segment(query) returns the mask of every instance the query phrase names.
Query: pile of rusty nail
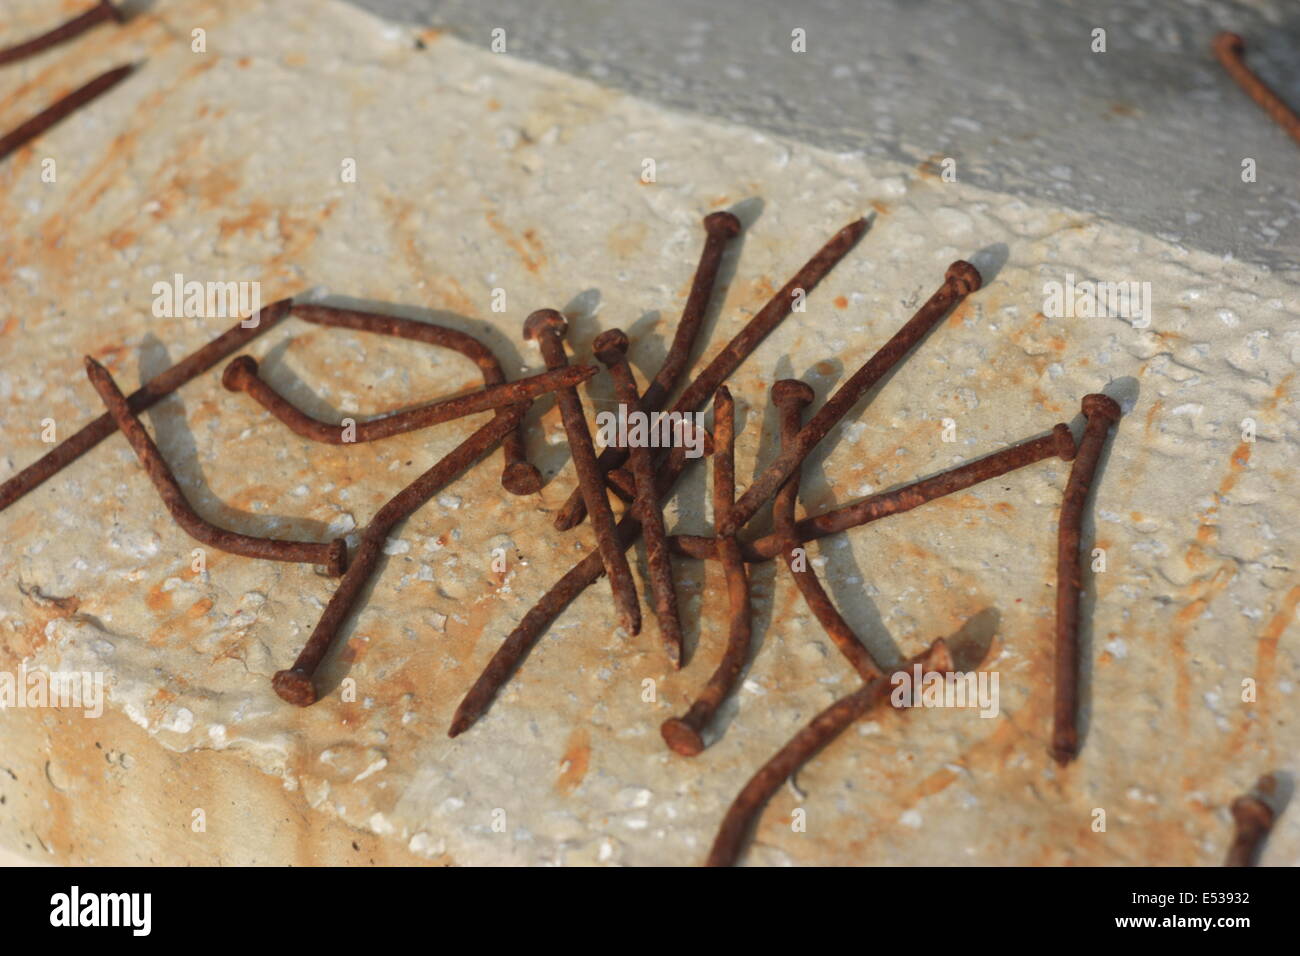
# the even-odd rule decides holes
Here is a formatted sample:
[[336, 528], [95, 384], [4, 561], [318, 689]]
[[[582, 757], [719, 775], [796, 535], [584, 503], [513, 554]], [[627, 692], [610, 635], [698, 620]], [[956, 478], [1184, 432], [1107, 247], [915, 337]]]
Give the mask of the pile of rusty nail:
[[[597, 373], [594, 366], [569, 366], [564, 347], [565, 319], [553, 309], [530, 314], [523, 333], [538, 344], [549, 371], [508, 384], [491, 349], [463, 331], [390, 316], [282, 299], [260, 311], [125, 396], [102, 365], [87, 356], [86, 372], [108, 411], [0, 486], [0, 511], [120, 429], [176, 522], [191, 536], [219, 550], [251, 557], [315, 564], [342, 578], [294, 665], [273, 675], [273, 688], [285, 701], [305, 707], [318, 699], [313, 677], [378, 565], [389, 532], [466, 469], [502, 444], [506, 463], [501, 484], [514, 495], [540, 491], [542, 476], [526, 458], [522, 423], [533, 399], [552, 391], [557, 399], [579, 483], [554, 522], [560, 531], [571, 530], [590, 515], [597, 546], [549, 589], [504, 641], [455, 711], [449, 733], [454, 737], [475, 724], [558, 614], [602, 573], [609, 578], [619, 621], [633, 636], [641, 631], [640, 603], [625, 552], [640, 534], [645, 536], [649, 587], [665, 655], [675, 669], [684, 662], [672, 556], [717, 560], [723, 565], [730, 609], [729, 634], [718, 665], [686, 712], [662, 723], [665, 744], [681, 756], [698, 756], [717, 710], [731, 692], [749, 656], [752, 626], [746, 564], [782, 556], [804, 600], [863, 685], [818, 714], [748, 780], [725, 815], [708, 858], [708, 865], [733, 864], [765, 803], [786, 779], [859, 717], [890, 699], [889, 669], [876, 660], [842, 617], [810, 566], [802, 544], [899, 513], [1053, 456], [1073, 464], [1063, 498], [1058, 532], [1054, 723], [1050, 751], [1062, 765], [1078, 755], [1078, 644], [1083, 514], [1104, 444], [1121, 411], [1116, 401], [1100, 393], [1083, 397], [1085, 427], [1078, 447], [1067, 425], [913, 484], [797, 521], [795, 516], [802, 462], [840, 420], [954, 308], [982, 285], [980, 273], [966, 261], [952, 263], [937, 291], [805, 424], [800, 411], [815, 398], [809, 385], [791, 379], [775, 382], [770, 393], [780, 415], [780, 452], [743, 494], [735, 497], [734, 403], [724, 382], [856, 243], [868, 226], [862, 219], [842, 229], [800, 269], [682, 391], [671, 411], [691, 414], [713, 400], [712, 470], [715, 537], [667, 534], [660, 505], [689, 463], [683, 448], [611, 447], [596, 455], [577, 386]], [[261, 377], [251, 356], [235, 356], [221, 378], [228, 390], [245, 392], [296, 434], [333, 445], [374, 441], [488, 410], [495, 415], [377, 511], [350, 556], [344, 539], [321, 543], [262, 538], [215, 527], [195, 513], [138, 415], [235, 352], [291, 314], [314, 324], [404, 338], [458, 351], [480, 367], [484, 389], [345, 427], [319, 421], [297, 408]], [[617, 398], [627, 411], [662, 411], [688, 366], [728, 241], [740, 233], [741, 223], [728, 212], [705, 217], [706, 241], [669, 353], [651, 383], [640, 395], [626, 360], [628, 337], [616, 328], [597, 337], [592, 351], [611, 373]], [[126, 65], [96, 78], [0, 139], [0, 159], [125, 78], [133, 68]], [[1232, 806], [1238, 829], [1228, 863], [1250, 863], [1273, 820], [1268, 805], [1248, 794]], [[106, 0], [93, 9], [40, 37], [0, 51], [0, 66], [47, 49], [122, 14]], [[1241, 39], [1224, 34], [1214, 49], [1234, 77], [1296, 137], [1300, 124], [1240, 62]], [[900, 667], [947, 674], [957, 666], [941, 638]], [[737, 534], [771, 500], [774, 532], [746, 543]], [[631, 503], [617, 523], [609, 501], [610, 490]]]
[[[890, 698], [889, 670], [876, 661], [835, 607], [809, 565], [802, 543], [876, 520], [1053, 456], [1073, 463], [1061, 513], [1058, 582], [1056, 699], [1052, 754], [1062, 764], [1076, 756], [1081, 523], [1087, 497], [1109, 428], [1120, 416], [1119, 404], [1105, 395], [1087, 395], [1082, 404], [1087, 423], [1078, 449], [1067, 425], [1058, 422], [1047, 434], [908, 486], [797, 522], [795, 514], [801, 464], [813, 449], [956, 306], [981, 287], [980, 273], [966, 261], [953, 262], [939, 287], [910, 319], [803, 424], [800, 410], [814, 400], [806, 383], [782, 379], [770, 391], [780, 415], [781, 451], [741, 496], [735, 496], [733, 400], [724, 382], [863, 235], [868, 223], [860, 219], [841, 230], [782, 288], [685, 388], [671, 411], [691, 414], [713, 396], [713, 538], [666, 534], [659, 501], [670, 493], [687, 460], [676, 449], [653, 456], [647, 447], [609, 448], [596, 458], [576, 390], [561, 392], [561, 408], [580, 486], [560, 512], [555, 525], [565, 531], [591, 514], [597, 546], [547, 592], [503, 643], [457, 709], [449, 734], [462, 734], [485, 713], [494, 697], [563, 608], [604, 572], [609, 580], [621, 622], [634, 635], [640, 628], [637, 594], [624, 552], [639, 534], [645, 534], [649, 585], [667, 659], [676, 668], [684, 659], [670, 554], [722, 562], [730, 610], [727, 642], [716, 668], [686, 712], [661, 724], [665, 744], [681, 756], [698, 756], [717, 710], [731, 693], [750, 655], [752, 624], [746, 563], [782, 556], [812, 612], [864, 684], [822, 712], [748, 782], [727, 813], [708, 858], [709, 865], [734, 864], [760, 810], [784, 780], [861, 715]], [[663, 368], [640, 397], [625, 359], [628, 342], [621, 330], [605, 331], [594, 343], [593, 352], [611, 371], [618, 400], [628, 409], [648, 413], [662, 410], [684, 368], [713, 286], [722, 245], [739, 232], [739, 222], [725, 213], [705, 218], [706, 244], [683, 316]], [[540, 343], [549, 369], [564, 368], [563, 318], [546, 309], [529, 317], [525, 333]], [[630, 460], [634, 498], [626, 514], [615, 524], [603, 473], [611, 473]], [[920, 666], [923, 674], [955, 671], [952, 655], [942, 638], [903, 667]], [[736, 534], [773, 498], [774, 533], [744, 544]]]
[[[714, 537], [667, 534], [660, 505], [689, 462], [681, 443], [666, 449], [608, 447], [597, 457], [577, 386], [597, 373], [595, 366], [570, 366], [564, 347], [565, 320], [556, 310], [537, 310], [526, 319], [523, 335], [538, 344], [548, 371], [507, 384], [497, 357], [472, 335], [435, 324], [314, 303], [274, 302], [125, 396], [104, 366], [87, 357], [85, 370], [108, 411], [0, 487], [1, 510], [120, 429], [174, 519], [188, 534], [215, 548], [244, 556], [321, 565], [341, 580], [295, 663], [272, 677], [277, 695], [303, 707], [318, 699], [314, 675], [371, 579], [392, 529], [498, 444], [505, 446], [504, 488], [518, 496], [539, 491], [542, 476], [526, 459], [522, 423], [534, 397], [555, 392], [579, 484], [557, 515], [556, 526], [571, 530], [590, 515], [597, 546], [554, 585], [503, 642], [456, 710], [449, 733], [456, 737], [484, 715], [494, 697], [565, 606], [604, 573], [609, 579], [619, 622], [632, 635], [641, 631], [640, 603], [625, 551], [641, 533], [646, 537], [649, 587], [666, 658], [674, 668], [684, 662], [672, 555], [722, 562], [731, 612], [727, 643], [716, 668], [685, 713], [662, 723], [666, 746], [685, 756], [699, 755], [716, 712], [732, 691], [749, 655], [752, 629], [746, 563], [783, 557], [809, 607], [864, 685], [820, 714], [753, 777], [729, 811], [708, 862], [731, 864], [761, 807], [785, 778], [859, 716], [889, 697], [888, 667], [874, 658], [836, 609], [808, 563], [802, 544], [885, 517], [1051, 457], [1074, 462], [1061, 512], [1058, 569], [1056, 704], [1052, 753], [1062, 764], [1077, 754], [1077, 685], [1081, 526], [1084, 506], [1106, 435], [1121, 409], [1106, 395], [1088, 395], [1082, 403], [1087, 422], [1078, 450], [1066, 425], [936, 476], [798, 521], [795, 514], [801, 464], [839, 421], [953, 309], [981, 286], [981, 276], [969, 262], [954, 262], [934, 295], [803, 424], [800, 410], [814, 399], [805, 383], [784, 379], [771, 387], [781, 424], [781, 451], [741, 496], [735, 496], [733, 400], [724, 382], [856, 244], [869, 225], [861, 219], [841, 229], [794, 275], [682, 391], [670, 408], [681, 415], [697, 411], [712, 398], [714, 409], [712, 448]], [[307, 416], [260, 376], [254, 359], [238, 354], [226, 365], [221, 379], [227, 389], [246, 393], [299, 436], [331, 444], [374, 441], [491, 409], [495, 416], [386, 503], [364, 528], [351, 555], [343, 539], [322, 543], [263, 538], [217, 528], [195, 513], [138, 415], [179, 387], [237, 352], [290, 315], [313, 324], [410, 339], [460, 352], [480, 367], [483, 389], [363, 422], [335, 425]], [[623, 410], [653, 413], [665, 408], [690, 362], [727, 243], [742, 229], [736, 217], [724, 211], [704, 218], [705, 243], [683, 313], [663, 366], [641, 395], [627, 361], [628, 337], [617, 328], [599, 335], [592, 349], [610, 373]], [[906, 664], [929, 673], [955, 669], [943, 639]], [[773, 498], [775, 531], [746, 543], [737, 534]], [[616, 522], [608, 490], [620, 489], [632, 502]]]

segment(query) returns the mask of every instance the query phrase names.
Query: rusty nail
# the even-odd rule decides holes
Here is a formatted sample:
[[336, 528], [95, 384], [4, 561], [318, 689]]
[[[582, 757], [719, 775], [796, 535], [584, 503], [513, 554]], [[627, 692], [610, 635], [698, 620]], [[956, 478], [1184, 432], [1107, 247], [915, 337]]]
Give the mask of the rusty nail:
[[1230, 867], [1247, 867], [1256, 865], [1263, 845], [1275, 822], [1274, 809], [1260, 797], [1275, 794], [1277, 786], [1276, 778], [1270, 774], [1259, 778], [1254, 791], [1236, 798], [1230, 807], [1235, 825], [1234, 838], [1226, 857], [1224, 865]]
[[[452, 738], [467, 730], [487, 711], [500, 688], [506, 683], [554, 620], [568, 604], [598, 579], [603, 569], [600, 551], [591, 550], [550, 587], [507, 636], [457, 707], [448, 732]], [[656, 495], [661, 499], [670, 491], [689, 460], [682, 456], [670, 456], [655, 474]], [[633, 510], [623, 515], [618, 525], [619, 546], [624, 549], [630, 546], [641, 529]]]
[[1118, 422], [1122, 412], [1117, 402], [1104, 394], [1088, 394], [1081, 400], [1086, 422], [1063, 497], [1059, 521], [1057, 569], [1054, 720], [1051, 750], [1053, 759], [1063, 767], [1077, 755], [1079, 746], [1077, 725], [1079, 648], [1079, 611], [1082, 576], [1080, 554], [1083, 513], [1103, 447], [1113, 422]]
[[[711, 867], [731, 866], [737, 861], [746, 839], [763, 807], [785, 780], [792, 776], [800, 767], [835, 739], [857, 719], [888, 700], [894, 685], [892, 680], [882, 676], [872, 680], [854, 692], [838, 700], [818, 714], [754, 774], [741, 790], [725, 814], [705, 864]], [[955, 670], [953, 661], [944, 639], [937, 639], [927, 651], [904, 664], [901, 670], [909, 675], [914, 665], [920, 664], [924, 673], [936, 672], [945, 673]]]
[[[139, 414], [246, 345], [290, 314], [291, 299], [284, 299], [265, 306], [257, 315], [236, 325], [141, 386], [126, 399], [131, 412]], [[114, 432], [118, 426], [112, 414], [105, 413], [82, 428], [35, 462], [0, 485], [0, 512], [60, 471]]]
[[763, 341], [767, 335], [789, 315], [796, 299], [810, 292], [853, 247], [868, 227], [866, 219], [859, 219], [841, 229], [783, 286], [687, 387], [672, 409], [680, 413], [696, 411]]
[[1267, 113], [1270, 118], [1284, 129], [1296, 142], [1300, 143], [1300, 118], [1244, 61], [1245, 43], [1242, 37], [1232, 32], [1221, 32], [1213, 40], [1213, 50], [1221, 65], [1241, 88]]
[[123, 24], [126, 19], [124, 13], [107, 0], [101, 0], [96, 6], [89, 9], [45, 33], [7, 48], [0, 50], [0, 67], [31, 56], [74, 38], [101, 23], [112, 20]]
[[313, 680], [315, 673], [379, 563], [388, 534], [394, 526], [408, 517], [477, 460], [488, 453], [514, 429], [526, 411], [525, 407], [516, 405], [495, 416], [387, 502], [367, 525], [352, 560], [308, 640], [290, 668], [276, 672], [272, 679], [272, 687], [282, 699], [297, 706], [307, 706], [317, 701], [317, 691]]
[[[719, 665], [685, 715], [668, 719], [661, 725], [661, 733], [668, 746], [682, 756], [697, 756], [705, 747], [701, 734], [737, 681], [748, 656], [752, 633], [751, 611], [744, 562], [734, 537], [719, 536], [717, 550], [725, 572], [730, 608], [727, 645]], [[735, 498], [734, 453], [734, 404], [727, 386], [720, 386], [716, 393], [714, 407], [713, 504], [715, 525], [722, 526]]]
[[767, 502], [809, 453], [879, 380], [898, 364], [947, 312], [980, 287], [982, 280], [978, 270], [968, 262], [958, 260], [949, 266], [943, 283], [906, 324], [901, 328], [857, 371], [836, 391], [799, 432], [791, 446], [781, 452], [740, 498], [720, 534], [734, 534]]
[[574, 366], [498, 385], [489, 386], [477, 391], [357, 423], [347, 438], [342, 426], [318, 420], [299, 410], [259, 376], [257, 362], [250, 355], [235, 357], [225, 368], [221, 382], [228, 390], [245, 392], [296, 434], [315, 441], [332, 444], [364, 443], [389, 437], [485, 411], [530, 400], [542, 394], [564, 387], [572, 387], [594, 376], [598, 370], [595, 366]]
[[137, 67], [133, 64], [128, 64], [108, 71], [63, 97], [7, 134], [0, 138], [0, 162], [31, 140], [39, 136], [69, 115], [110, 90], [129, 76]]
[[130, 408], [126, 397], [117, 386], [107, 369], [88, 355], [85, 360], [87, 374], [171, 514], [181, 528], [200, 542], [230, 553], [271, 560], [308, 563], [325, 566], [331, 575], [342, 575], [346, 561], [346, 543], [340, 538], [328, 544], [289, 541], [251, 536], [218, 528], [205, 520], [193, 510], [153, 439]]
[[[574, 388], [559, 390], [556, 395], [581, 490], [592, 520], [597, 542], [623, 626], [632, 636], [640, 632], [640, 609], [635, 586], [627, 560], [620, 545], [602, 473], [599, 468], [580, 397]], [[537, 343], [548, 369], [555, 370], [566, 366], [568, 362], [562, 341], [568, 323], [556, 310], [542, 309], [532, 313], [525, 322], [524, 337]]]
[[455, 737], [467, 730], [486, 712], [497, 692], [506, 682], [552, 622], [572, 600], [598, 579], [603, 570], [600, 552], [592, 549], [543, 595], [509, 634], [459, 704], [449, 727], [448, 736]]
[[[742, 225], [732, 213], [716, 211], [703, 219], [706, 237], [690, 290], [669, 349], [660, 368], [642, 396], [638, 409], [648, 414], [660, 410], [686, 369], [712, 293], [726, 244], [740, 233]], [[579, 489], [575, 489], [557, 515], [555, 523], [558, 530], [567, 531], [582, 521], [586, 513], [584, 502]], [[624, 449], [608, 448], [603, 450], [598, 460], [602, 472], [608, 472], [628, 460]]]
[[[305, 321], [324, 326], [350, 329], [403, 338], [457, 351], [473, 361], [479, 368], [486, 387], [506, 382], [504, 373], [494, 353], [475, 337], [467, 333], [431, 323], [376, 313], [317, 304], [295, 304], [293, 314]], [[523, 417], [519, 415], [515, 431], [506, 436], [502, 444], [505, 463], [501, 480], [502, 486], [513, 495], [535, 494], [543, 485], [539, 470], [527, 460], [523, 432]], [[498, 418], [509, 413], [509, 408], [497, 411]]]
[[[645, 541], [650, 588], [664, 646], [673, 667], [680, 668], [682, 661], [682, 631], [676, 598], [672, 567], [663, 517], [655, 492], [654, 471], [650, 450], [642, 444], [629, 449], [635, 492], [635, 507]], [[608, 367], [614, 383], [616, 397], [621, 404], [625, 415], [635, 413], [639, 406], [637, 387], [626, 357], [629, 342], [625, 332], [612, 328], [598, 336], [593, 343], [593, 354]]]
[[[795, 526], [796, 539], [801, 542], [819, 539], [893, 515], [908, 511], [925, 503], [1050, 457], [1071, 461], [1075, 453], [1075, 445], [1068, 426], [1059, 423], [1049, 434], [1011, 446], [1001, 451], [889, 492], [878, 493], [853, 504], [839, 507], [817, 516], [800, 519]], [[716, 550], [714, 538], [692, 535], [678, 535], [670, 537], [670, 545], [676, 553], [698, 559], [714, 559]], [[741, 545], [746, 561], [753, 563], [768, 560], [781, 553], [784, 546], [780, 535], [773, 533]]]
[[[874, 495], [853, 504], [839, 507], [819, 515], [802, 519], [796, 523], [797, 540], [808, 541], [853, 528], [885, 516], [908, 511], [925, 503], [967, 488], [1050, 457], [1058, 457], [1065, 461], [1072, 461], [1075, 455], [1075, 445], [1068, 426], [1060, 422], [1048, 434], [1013, 445], [1000, 451], [895, 490]], [[754, 541], [753, 546], [758, 553], [769, 557], [780, 548], [773, 534]]]
[[[786, 563], [806, 603], [843, 656], [865, 682], [882, 676], [883, 671], [839, 612], [821, 584], [797, 536], [795, 514], [800, 482], [800, 468], [796, 468], [777, 494], [773, 503], [774, 533], [781, 537]], [[785, 378], [772, 386], [772, 398], [778, 409], [781, 444], [783, 449], [790, 447], [801, 426], [801, 410], [814, 400], [813, 390], [805, 382]]]

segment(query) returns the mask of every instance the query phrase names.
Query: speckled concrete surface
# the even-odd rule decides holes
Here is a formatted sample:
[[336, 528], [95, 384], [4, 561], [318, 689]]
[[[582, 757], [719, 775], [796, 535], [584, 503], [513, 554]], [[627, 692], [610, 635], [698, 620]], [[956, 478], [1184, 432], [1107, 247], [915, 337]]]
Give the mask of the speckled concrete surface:
[[[820, 450], [805, 473], [802, 506], [812, 514], [1077, 420], [1081, 395], [1103, 389], [1125, 403], [1088, 523], [1108, 561], [1087, 595], [1086, 744], [1079, 762], [1062, 772], [1047, 758], [1056, 513], [1068, 469], [1052, 461], [818, 546], [819, 570], [852, 624], [888, 660], [958, 631], [991, 644], [985, 667], [1001, 675], [1000, 716], [937, 710], [868, 718], [813, 762], [767, 808], [747, 863], [1218, 864], [1232, 832], [1226, 805], [1265, 771], [1295, 772], [1298, 577], [1292, 566], [1300, 514], [1286, 487], [1297, 465], [1295, 285], [1280, 275], [1043, 202], [944, 181], [937, 168], [836, 153], [657, 106], [432, 32], [417, 36], [338, 3], [178, 0], [122, 31], [88, 36], [74, 65], [57, 52], [15, 69], [0, 118], [6, 126], [99, 67], [147, 56], [147, 67], [112, 95], [0, 167], [1, 478], [42, 454], [41, 419], [55, 418], [62, 436], [101, 411], [79, 361], [94, 354], [129, 388], [229, 324], [218, 320], [153, 318], [151, 284], [161, 278], [262, 279], [264, 300], [315, 288], [485, 334], [511, 374], [541, 367], [519, 328], [534, 307], [564, 307], [577, 360], [603, 328], [625, 327], [642, 382], [657, 367], [689, 285], [705, 212], [730, 207], [745, 221], [699, 350], [707, 359], [833, 231], [860, 214], [874, 216], [866, 238], [730, 381], [741, 409], [738, 474], [753, 475], [776, 447], [767, 389], [776, 377], [800, 376], [823, 398], [909, 316], [955, 257], [974, 260], [987, 281]], [[757, 652], [709, 750], [691, 762], [667, 753], [657, 729], [704, 681], [726, 634], [719, 568], [680, 562], [692, 666], [666, 671], [652, 619], [636, 639], [618, 633], [603, 582], [574, 602], [481, 723], [454, 741], [445, 736], [452, 710], [495, 648], [542, 591], [592, 544], [589, 528], [557, 536], [549, 521], [574, 484], [557, 412], [548, 401], [530, 415], [530, 450], [552, 480], [538, 498], [511, 499], [499, 490], [499, 452], [399, 527], [380, 575], [326, 670], [328, 695], [305, 712], [284, 706], [268, 686], [310, 633], [333, 584], [310, 570], [209, 553], [205, 573], [191, 571], [192, 542], [171, 523], [119, 435], [0, 515], [0, 666], [105, 670], [111, 694], [103, 719], [48, 709], [0, 713], [0, 843], [48, 860], [98, 862], [699, 863], [726, 806], [753, 768], [854, 681], [783, 573], [755, 570]], [[467, 434], [478, 419], [356, 448], [315, 446], [298, 439], [210, 373], [152, 411], [146, 419], [202, 511], [229, 528], [319, 539], [361, 527], [387, 498]], [[289, 320], [250, 348], [273, 382], [322, 415], [376, 411], [471, 386], [475, 372], [464, 359]], [[1152, 283], [1153, 322], [1044, 316], [1044, 284], [1067, 276]], [[705, 469], [696, 466], [669, 510], [675, 529], [708, 533]], [[1268, 845], [1267, 863], [1300, 862], [1300, 816], [1288, 811]], [[205, 55], [181, 43], [196, 25], [209, 30]], [[58, 184], [40, 182], [44, 157], [58, 160]], [[612, 398], [603, 375], [587, 393], [596, 405]], [[344, 159], [357, 160], [358, 182], [339, 182]], [[1241, 702], [1242, 680], [1257, 682], [1258, 702]], [[657, 182], [640, 181], [645, 157], [656, 159]], [[956, 444], [941, 441], [944, 418], [956, 422]], [[807, 832], [791, 829], [794, 808], [807, 811]]]
[[[435, 26], [486, 49], [501, 30], [511, 53], [680, 110], [773, 132], [806, 144], [914, 165], [936, 155], [957, 159], [963, 182], [1106, 218], [1218, 255], [1232, 255], [1281, 271], [1295, 271], [1300, 249], [1295, 219], [1300, 202], [1293, 143], [1221, 75], [1208, 42], [1221, 29], [1247, 37], [1249, 62], [1290, 102], [1300, 101], [1300, 8], [1288, 0], [872, 0], [718, 0], [549, 0], [355, 0], [359, 5], [410, 24]], [[1239, 163], [1248, 155], [1259, 165], [1257, 182], [1242, 186]], [[1105, 52], [1093, 51], [1096, 30], [1105, 31]], [[793, 51], [798, 29], [804, 52]]]

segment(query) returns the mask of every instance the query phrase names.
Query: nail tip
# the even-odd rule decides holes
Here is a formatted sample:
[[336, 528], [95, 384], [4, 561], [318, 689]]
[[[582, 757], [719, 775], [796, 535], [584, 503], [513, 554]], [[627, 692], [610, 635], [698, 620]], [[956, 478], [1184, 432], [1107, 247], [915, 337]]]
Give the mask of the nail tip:
[[1077, 756], [1077, 746], [1073, 745], [1058, 744], [1054, 744], [1051, 749], [1051, 757], [1058, 765], [1063, 768], [1073, 761]]
[[448, 730], [448, 738], [455, 738], [470, 729], [482, 715], [482, 711], [476, 707], [470, 707], [469, 701], [463, 701], [455, 713]]
[[669, 639], [664, 645], [668, 660], [674, 670], [680, 670], [683, 665], [683, 659], [682, 644], [680, 639]]
[[1238, 54], [1244, 52], [1245, 44], [1244, 38], [1238, 34], [1230, 31], [1222, 31], [1215, 36], [1213, 43], [1214, 48], [1218, 51], [1224, 51]]

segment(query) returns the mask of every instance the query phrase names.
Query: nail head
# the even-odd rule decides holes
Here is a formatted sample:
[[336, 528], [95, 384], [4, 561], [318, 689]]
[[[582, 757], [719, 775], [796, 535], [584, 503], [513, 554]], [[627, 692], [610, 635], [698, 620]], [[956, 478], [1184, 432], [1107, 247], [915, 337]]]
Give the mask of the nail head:
[[615, 328], [606, 331], [597, 336], [592, 345], [593, 353], [605, 365], [613, 365], [623, 360], [629, 347], [629, 340], [626, 334], [620, 329]]
[[518, 496], [532, 494], [541, 490], [543, 481], [540, 471], [533, 465], [525, 461], [518, 461], [507, 465], [503, 473], [501, 482], [503, 487], [512, 494]]
[[682, 719], [674, 717], [667, 720], [661, 726], [661, 733], [668, 746], [675, 752], [683, 756], [695, 756], [701, 753], [704, 749], [703, 741], [698, 732]]
[[1108, 396], [1098, 393], [1085, 395], [1082, 401], [1082, 410], [1084, 415], [1089, 418], [1100, 416], [1113, 421], [1118, 421], [1122, 414], [1122, 410], [1117, 402]]
[[790, 404], [803, 407], [811, 403], [815, 397], [814, 391], [807, 383], [794, 379], [782, 379], [773, 384], [771, 392], [772, 401], [779, 406]]
[[739, 234], [742, 228], [740, 221], [734, 214], [725, 211], [712, 213], [706, 216], [703, 221], [704, 228], [709, 235], [724, 238], [732, 238]]
[[553, 309], [541, 309], [533, 312], [527, 318], [524, 325], [524, 335], [526, 339], [533, 340], [544, 332], [551, 332], [563, 336], [567, 330], [568, 324], [564, 317], [557, 311]]
[[225, 368], [222, 375], [222, 384], [228, 391], [241, 391], [245, 382], [257, 375], [258, 366], [256, 360], [249, 356], [244, 355], [234, 358]]
[[982, 288], [982, 277], [976, 267], [964, 260], [958, 260], [950, 265], [945, 275], [946, 283], [954, 287], [958, 294], [963, 296], [968, 295]]
[[272, 685], [276, 693], [285, 701], [299, 707], [306, 707], [316, 702], [317, 697], [315, 688], [310, 678], [302, 672], [294, 669], [288, 669], [276, 672], [272, 680]]

